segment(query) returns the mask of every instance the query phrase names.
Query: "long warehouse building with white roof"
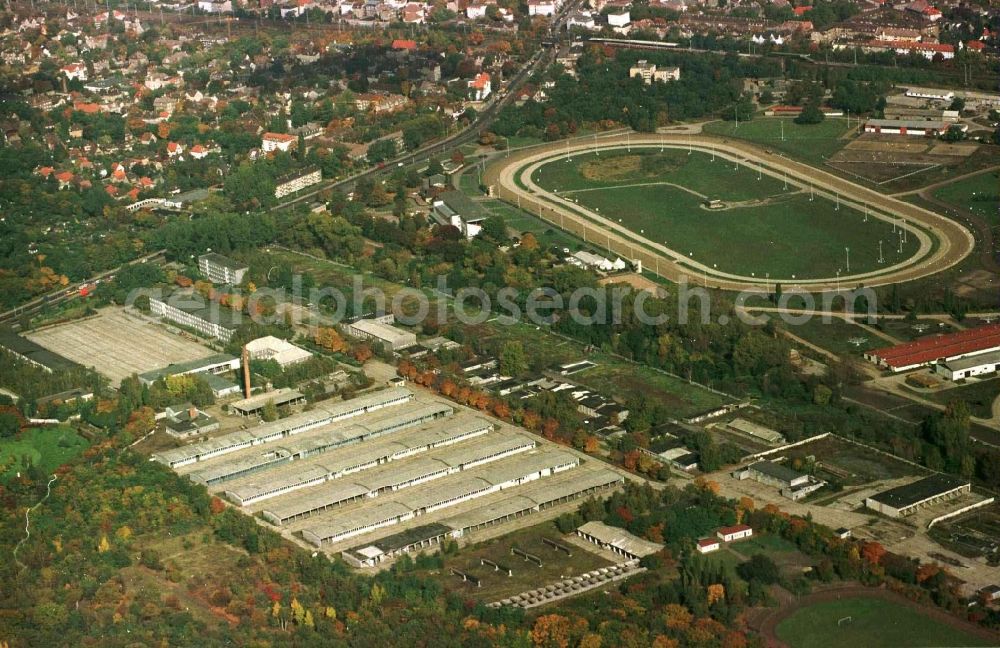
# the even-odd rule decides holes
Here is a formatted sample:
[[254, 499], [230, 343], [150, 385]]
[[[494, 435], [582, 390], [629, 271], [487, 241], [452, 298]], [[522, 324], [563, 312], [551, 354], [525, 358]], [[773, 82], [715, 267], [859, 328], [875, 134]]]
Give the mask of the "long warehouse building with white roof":
[[332, 404], [317, 405], [313, 410], [298, 413], [271, 423], [264, 424], [254, 429], [235, 432], [201, 442], [153, 454], [153, 459], [172, 468], [177, 468], [249, 447], [271, 442], [388, 407], [410, 402], [414, 394], [406, 388], [391, 388]]

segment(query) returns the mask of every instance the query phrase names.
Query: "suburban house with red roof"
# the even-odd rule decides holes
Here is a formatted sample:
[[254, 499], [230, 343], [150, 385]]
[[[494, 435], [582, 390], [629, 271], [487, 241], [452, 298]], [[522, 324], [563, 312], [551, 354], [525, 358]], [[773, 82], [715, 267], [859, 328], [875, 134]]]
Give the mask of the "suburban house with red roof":
[[481, 72], [473, 79], [467, 82], [470, 93], [470, 98], [475, 101], [483, 101], [491, 94], [491, 78], [489, 74]]
[[391, 48], [394, 50], [398, 50], [411, 51], [417, 49], [417, 44], [415, 40], [407, 39], [396, 39], [392, 41]]
[[59, 184], [59, 188], [60, 190], [68, 188], [71, 186], [74, 178], [74, 174], [68, 171], [63, 172], [59, 173], [55, 176]]
[[82, 63], [72, 63], [63, 67], [59, 70], [63, 73], [68, 80], [75, 80], [86, 81], [88, 77], [87, 74], [87, 67]]

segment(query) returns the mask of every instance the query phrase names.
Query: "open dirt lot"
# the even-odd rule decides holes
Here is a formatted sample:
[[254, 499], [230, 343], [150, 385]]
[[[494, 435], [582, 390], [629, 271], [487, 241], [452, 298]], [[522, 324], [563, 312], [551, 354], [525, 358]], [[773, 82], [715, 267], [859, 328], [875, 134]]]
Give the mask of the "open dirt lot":
[[929, 152], [930, 155], [953, 156], [969, 157], [978, 150], [979, 146], [976, 144], [936, 144]]
[[890, 152], [913, 153], [921, 153], [927, 151], [928, 145], [922, 141], [890, 141], [878, 140], [858, 139], [843, 147], [848, 150], [865, 151]]
[[[469, 547], [457, 556], [448, 559], [440, 575], [442, 583], [446, 589], [461, 592], [479, 599], [488, 601], [500, 599], [618, 562], [584, 549], [570, 537], [561, 536], [550, 521], [503, 537]], [[543, 559], [541, 567], [511, 553], [512, 546]], [[482, 579], [479, 588], [450, 573], [450, 569], [455, 569]], [[497, 572], [489, 565], [480, 564], [484, 558], [510, 568], [513, 573], [509, 576], [503, 572]], [[542, 538], [547, 538], [571, 549], [572, 556], [544, 544]]]
[[91, 367], [108, 378], [115, 387], [126, 377], [134, 373], [141, 373], [176, 363], [193, 360], [211, 355], [213, 351], [193, 341], [171, 333], [146, 319], [131, 315], [121, 309], [105, 309], [95, 316], [31, 332], [26, 337], [48, 349], [82, 365]]
[[598, 280], [599, 285], [626, 284], [638, 290], [644, 290], [660, 296], [667, 293], [664, 288], [655, 282], [639, 274], [633, 273], [628, 273], [608, 277]]
[[864, 135], [830, 157], [829, 162], [831, 166], [874, 182], [883, 184], [907, 174], [918, 172], [935, 167], [954, 167], [963, 163], [979, 149], [978, 144], [942, 144], [915, 137], [904, 140], [901, 136], [879, 135]]

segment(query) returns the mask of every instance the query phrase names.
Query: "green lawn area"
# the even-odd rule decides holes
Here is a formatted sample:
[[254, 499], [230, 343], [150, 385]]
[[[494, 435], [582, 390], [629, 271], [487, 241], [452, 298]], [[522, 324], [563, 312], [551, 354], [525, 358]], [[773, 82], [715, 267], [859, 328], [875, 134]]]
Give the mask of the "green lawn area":
[[[360, 273], [354, 268], [332, 261], [314, 258], [281, 249], [273, 249], [265, 253], [272, 263], [286, 263], [299, 272], [307, 272], [312, 275], [318, 289], [327, 288], [336, 288], [342, 291], [350, 308], [353, 297], [352, 289], [354, 276], [363, 277], [362, 289], [378, 288], [386, 297], [386, 308], [390, 308], [392, 298], [406, 286], [383, 279], [371, 273]], [[434, 311], [438, 297], [431, 288], [425, 287], [420, 290], [430, 299], [430, 308]], [[375, 304], [370, 300], [366, 305], [370, 308]], [[333, 305], [333, 301], [329, 300], [326, 304]]]
[[[925, 647], [938, 646], [990, 646], [988, 641], [939, 622], [908, 606], [875, 598], [857, 597], [843, 600], [819, 603], [799, 610], [778, 624], [776, 633], [781, 640], [793, 648], [883, 648]], [[851, 616], [851, 621], [838, 626], [838, 620]]]
[[64, 426], [54, 426], [42, 428], [34, 428], [23, 431], [19, 437], [0, 441], [0, 482], [15, 475], [21, 468], [21, 457], [28, 456], [33, 464], [39, 466], [44, 472], [49, 473], [79, 454], [89, 446], [87, 440], [80, 436], [71, 428]]
[[[764, 175], [759, 181], [757, 169], [712, 159], [709, 155], [676, 150], [661, 153], [654, 149], [641, 152], [577, 156], [571, 164], [559, 159], [539, 168], [533, 178], [536, 183], [605, 216], [654, 241], [724, 271], [761, 276], [770, 273], [772, 279], [788, 280], [831, 276], [846, 268], [846, 249], [850, 248], [851, 273], [870, 271], [907, 259], [919, 248], [915, 237], [911, 236], [898, 253], [898, 236], [890, 223], [871, 217], [865, 222], [865, 214], [816, 196], [812, 201], [809, 190], [784, 189], [782, 180]], [[727, 209], [707, 210], [704, 206], [705, 198], [719, 199], [729, 204]], [[878, 264], [880, 239], [885, 264]]]
[[831, 318], [829, 322], [824, 322], [821, 317], [816, 316], [801, 324], [795, 324], [783, 321], [782, 326], [791, 333], [835, 354], [847, 356], [859, 356], [868, 350], [890, 345], [887, 341], [860, 327], [838, 318]]
[[981, 380], [969, 381], [964, 385], [937, 392], [929, 396], [934, 401], [942, 404], [946, 404], [959, 400], [967, 403], [970, 411], [973, 416], [984, 418], [990, 418], [992, 411], [992, 403], [1000, 394], [1000, 378], [994, 377], [985, 377]]
[[572, 380], [602, 393], [614, 395], [626, 400], [631, 397], [641, 395], [659, 404], [666, 405], [680, 417], [688, 416], [726, 403], [729, 399], [702, 388], [690, 384], [680, 379], [664, 374], [644, 365], [634, 365], [596, 354], [588, 358], [599, 365], [573, 375]]
[[938, 199], [970, 212], [983, 219], [993, 227], [1000, 227], [1000, 174], [994, 171], [967, 178], [944, 186], [934, 191], [933, 196]]
[[475, 169], [466, 169], [459, 178], [459, 189], [470, 196], [481, 196], [483, 195], [479, 188], [479, 179], [478, 174]]
[[715, 569], [721, 569], [736, 577], [736, 570], [737, 566], [746, 561], [742, 557], [731, 551], [725, 546], [719, 550], [705, 555], [701, 558], [705, 563]]
[[954, 332], [954, 328], [942, 322], [925, 320], [919, 320], [915, 322], [902, 319], [880, 319], [879, 324], [881, 330], [894, 337], [903, 341], [910, 341], [924, 336]]
[[600, 154], [586, 153], [555, 161], [539, 167], [532, 179], [541, 186], [561, 193], [657, 182], [670, 182], [705, 196], [730, 201], [743, 201], [779, 195], [783, 192], [783, 180], [764, 175], [759, 181], [756, 167], [749, 168], [742, 163], [739, 168], [718, 158], [713, 162], [711, 155], [696, 151], [691, 153], [681, 149], [667, 149], [662, 152], [655, 148], [607, 151]]
[[742, 540], [732, 545], [734, 550], [738, 551], [741, 554], [749, 557], [758, 554], [764, 554], [773, 557], [780, 554], [785, 554], [798, 551], [797, 547], [791, 542], [779, 536], [771, 535], [755, 535], [747, 540]]
[[718, 121], [705, 124], [704, 132], [715, 135], [748, 140], [818, 166], [823, 164], [824, 160], [838, 151], [851, 140], [842, 137], [848, 132], [847, 120], [843, 118], [828, 118], [819, 124], [811, 125], [797, 125], [792, 118], [758, 117], [749, 122], [741, 121], [738, 127], [735, 122]]
[[481, 201], [482, 206], [490, 212], [503, 218], [508, 228], [516, 232], [519, 237], [528, 232], [533, 234], [541, 246], [546, 247], [553, 246], [575, 250], [585, 248], [583, 241], [526, 212], [506, 203], [496, 200]]

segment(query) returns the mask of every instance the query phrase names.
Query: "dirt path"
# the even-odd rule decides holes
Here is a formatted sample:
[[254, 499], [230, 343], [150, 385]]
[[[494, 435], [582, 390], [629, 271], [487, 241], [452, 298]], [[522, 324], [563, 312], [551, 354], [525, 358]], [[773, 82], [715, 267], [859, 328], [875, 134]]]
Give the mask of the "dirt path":
[[834, 362], [839, 362], [840, 360], [839, 356], [808, 341], [786, 330], [782, 329], [781, 334], [798, 344], [804, 346], [830, 360]]
[[703, 200], [708, 200], [707, 196], [681, 185], [664, 181], [651, 181], [651, 182], [627, 184], [623, 185], [613, 185], [605, 187], [601, 187], [585, 188], [573, 190], [566, 190], [559, 192], [559, 195], [568, 195], [580, 193], [618, 189], [653, 186], [669, 186], [689, 193]]
[[984, 268], [992, 272], [1000, 273], [1000, 262], [997, 258], [998, 246], [992, 227], [976, 214], [958, 209], [953, 205], [937, 199], [933, 194], [937, 189], [968, 178], [1000, 170], [1000, 166], [991, 166], [954, 177], [947, 180], [937, 182], [914, 190], [893, 194], [893, 197], [903, 197], [911, 195], [916, 195], [938, 208], [942, 213], [947, 214], [968, 225], [972, 229], [979, 244], [977, 248], [980, 261]]
[[893, 197], [900, 197], [915, 194], [921, 194], [925, 192], [930, 192], [942, 187], [967, 178], [976, 176], [981, 174], [1000, 170], [1000, 166], [989, 167], [973, 171], [925, 186], [920, 188], [892, 194]]
[[33, 506], [25, 510], [25, 537], [20, 540], [12, 551], [13, 559], [23, 572], [26, 566], [18, 559], [17, 555], [19, 550], [24, 543], [30, 539], [30, 513], [43, 504], [51, 496], [51, 486], [57, 479], [57, 475], [52, 475], [47, 484], [45, 496]]
[[841, 584], [801, 597], [794, 597], [783, 590], [777, 596], [779, 604], [777, 608], [755, 609], [748, 616], [751, 627], [762, 635], [769, 647], [778, 648], [788, 646], [777, 637], [776, 630], [779, 623], [801, 609], [819, 603], [838, 600], [844, 598], [862, 597], [879, 599], [898, 604], [907, 606], [936, 621], [957, 630], [978, 636], [988, 641], [1000, 643], [1000, 633], [972, 624], [930, 605], [922, 605], [908, 599], [897, 593], [881, 588], [871, 588], [853, 584]]

